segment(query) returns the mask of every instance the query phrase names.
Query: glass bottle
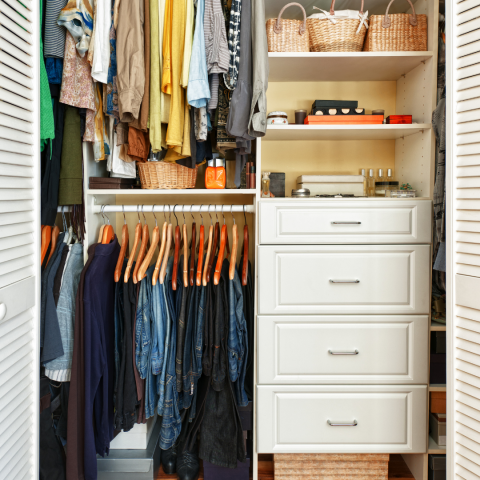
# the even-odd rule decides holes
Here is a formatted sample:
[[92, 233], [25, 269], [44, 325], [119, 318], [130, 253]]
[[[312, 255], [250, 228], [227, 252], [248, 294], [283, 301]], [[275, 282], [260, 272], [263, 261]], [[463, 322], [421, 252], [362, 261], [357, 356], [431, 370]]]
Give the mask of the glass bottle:
[[363, 177], [363, 196], [367, 196], [367, 182], [366, 171], [365, 169], [361, 169], [361, 173], [360, 173]]
[[269, 179], [270, 172], [262, 172], [261, 191], [261, 197], [264, 198], [269, 198], [270, 196], [270, 177]]
[[388, 169], [387, 172], [387, 181], [390, 182], [394, 181], [394, 179], [392, 169]]
[[378, 178], [376, 179], [375, 186], [375, 196], [380, 197], [385, 197], [385, 191], [387, 178], [383, 176], [383, 169], [380, 168], [378, 171]]
[[374, 197], [375, 195], [375, 182], [374, 171], [375, 170], [371, 169], [369, 171], [369, 175], [367, 179], [367, 196], [370, 197]]

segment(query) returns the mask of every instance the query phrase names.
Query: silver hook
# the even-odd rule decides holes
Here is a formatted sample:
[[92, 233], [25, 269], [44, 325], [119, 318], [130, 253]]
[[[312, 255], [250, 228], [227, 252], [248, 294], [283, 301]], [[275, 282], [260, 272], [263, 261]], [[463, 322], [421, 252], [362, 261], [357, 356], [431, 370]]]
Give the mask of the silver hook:
[[124, 218], [124, 222], [125, 226], [127, 224], [126, 221], [124, 207], [124, 205], [122, 205], [122, 209]]
[[182, 213], [184, 220], [184, 224], [186, 223], [185, 214], [184, 216], [185, 205], [182, 205]]
[[154, 210], [155, 205], [156, 204], [152, 205], [152, 213], [154, 216], [155, 220], [155, 224], [157, 224], [154, 226], [158, 226], [157, 219], [155, 215]]
[[199, 209], [199, 213], [201, 217], [202, 221], [201, 219], [201, 224], [203, 227], [203, 216], [201, 212], [201, 207], [202, 209], [203, 204], [201, 204]]
[[210, 211], [211, 204], [209, 204], [208, 209], [208, 213], [210, 217], [211, 222], [211, 226], [213, 226], [213, 221]]
[[222, 212], [221, 212], [223, 217], [224, 223], [225, 226], [225, 222], [224, 209], [224, 205], [222, 205]]
[[246, 216], [245, 205], [243, 205], [243, 211], [244, 215], [245, 225], [247, 224]]
[[147, 223], [146, 220], [146, 218], [143, 210], [144, 206], [142, 203], [142, 206], [141, 211], [144, 218], [145, 225]]
[[195, 218], [192, 212], [193, 206], [192, 204], [190, 207], [190, 213], [194, 222], [195, 222]]
[[233, 203], [231, 206], [231, 212], [230, 212], [232, 216], [233, 222], [234, 226], [236, 222], [235, 223], [235, 218], [233, 214]]
[[106, 223], [104, 211], [105, 205], [102, 205], [101, 208], [101, 213], [103, 220], [104, 226]]
[[177, 203], [173, 208], [173, 213], [175, 217], [177, 224], [178, 227], [178, 219], [175, 213], [175, 208], [177, 207]]
[[167, 222], [167, 220], [165, 212], [165, 203], [163, 206], [163, 210], [165, 222]]
[[172, 223], [171, 218], [171, 207], [172, 206], [168, 205], [169, 213], [169, 221], [170, 225]]
[[[110, 225], [110, 221], [108, 216], [104, 213], [104, 218], [108, 219], [107, 220], [109, 226]], [[105, 210], [106, 205], [103, 205], [103, 213]]]
[[141, 223], [140, 212], [139, 214], [140, 210], [140, 207], [137, 203], [137, 211], [138, 219], [138, 223]]

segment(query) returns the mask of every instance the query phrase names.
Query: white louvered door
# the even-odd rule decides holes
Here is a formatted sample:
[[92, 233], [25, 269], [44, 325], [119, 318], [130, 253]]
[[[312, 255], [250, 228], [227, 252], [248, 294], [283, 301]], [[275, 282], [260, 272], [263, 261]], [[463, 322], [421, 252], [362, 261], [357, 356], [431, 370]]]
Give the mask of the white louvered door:
[[39, 111], [39, 35], [38, 0], [0, 0], [0, 480], [38, 479], [38, 413], [39, 397], [38, 384], [39, 279], [40, 204]]
[[448, 437], [447, 454], [448, 479], [480, 480], [480, 0], [447, 1], [447, 21], [450, 28], [447, 32], [447, 257], [448, 347], [447, 396], [447, 433]]

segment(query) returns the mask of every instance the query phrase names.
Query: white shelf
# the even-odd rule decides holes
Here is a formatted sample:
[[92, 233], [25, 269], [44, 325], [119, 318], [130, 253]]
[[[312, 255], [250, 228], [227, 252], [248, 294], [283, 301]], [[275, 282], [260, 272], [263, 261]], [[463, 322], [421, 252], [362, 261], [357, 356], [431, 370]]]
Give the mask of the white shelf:
[[435, 442], [433, 438], [429, 436], [428, 454], [446, 454], [446, 446], [440, 446]]
[[138, 189], [87, 189], [87, 195], [163, 195], [207, 195], [211, 196], [220, 195], [255, 195], [256, 191], [255, 189], [225, 189], [221, 190], [211, 189], [184, 189], [160, 190]]
[[446, 384], [430, 384], [428, 388], [429, 392], [446, 392]]
[[430, 328], [430, 331], [446, 331], [446, 325], [432, 320]]
[[375, 140], [396, 139], [416, 134], [425, 130], [431, 129], [431, 124], [393, 125], [385, 125], [297, 125], [277, 126], [269, 125], [265, 136], [262, 141], [323, 140]]
[[320, 53], [314, 52], [296, 53], [292, 52], [284, 53], [277, 53], [269, 52], [269, 82], [307, 82], [330, 81], [395, 81], [434, 56], [434, 52], [330, 52]]

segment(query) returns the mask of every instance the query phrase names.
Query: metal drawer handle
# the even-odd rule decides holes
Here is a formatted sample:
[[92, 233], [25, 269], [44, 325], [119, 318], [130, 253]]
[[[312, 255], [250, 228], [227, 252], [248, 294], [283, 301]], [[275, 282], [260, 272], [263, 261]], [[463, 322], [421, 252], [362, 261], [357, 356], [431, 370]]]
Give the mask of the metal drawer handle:
[[357, 426], [358, 424], [356, 420], [353, 421], [353, 423], [334, 422], [332, 422], [329, 420], [327, 420], [328, 425], [331, 426], [337, 427], [337, 426], [341, 427], [346, 426]]
[[328, 353], [332, 355], [358, 355], [359, 353], [359, 351], [357, 350], [351, 352], [347, 351], [336, 351], [328, 350]]
[[356, 284], [360, 283], [360, 280], [356, 279], [357, 280], [336, 280], [330, 279], [329, 282], [335, 284], [347, 284], [352, 283]]
[[356, 222], [354, 221], [350, 222], [346, 221], [342, 222], [336, 222], [332, 221], [331, 224], [334, 225], [359, 225], [362, 223], [360, 222]]

